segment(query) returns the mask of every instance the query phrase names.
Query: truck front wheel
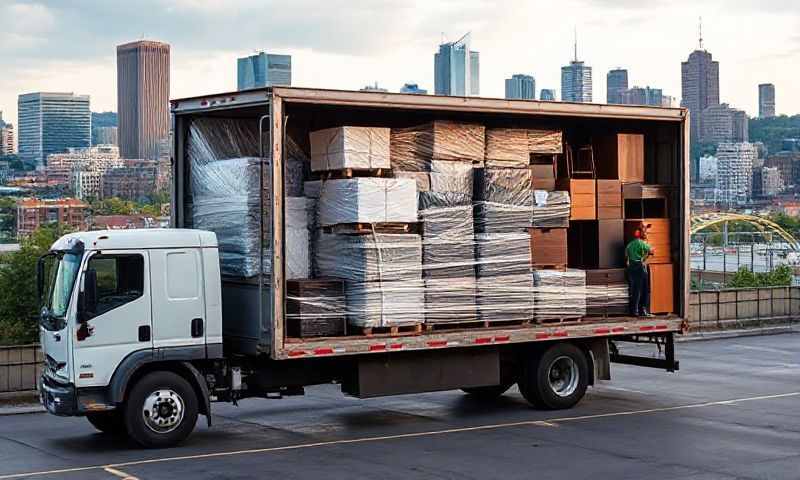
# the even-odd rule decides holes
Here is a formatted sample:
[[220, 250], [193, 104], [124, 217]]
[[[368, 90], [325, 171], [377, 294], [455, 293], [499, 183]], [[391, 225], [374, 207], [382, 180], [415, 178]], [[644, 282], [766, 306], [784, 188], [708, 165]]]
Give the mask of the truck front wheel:
[[571, 408], [581, 400], [587, 389], [589, 372], [587, 359], [585, 354], [580, 348], [568, 343], [556, 343], [538, 355], [533, 355], [527, 362], [519, 384], [522, 395], [528, 402], [537, 407], [547, 409], [562, 409]]
[[125, 406], [124, 417], [128, 433], [139, 444], [148, 448], [161, 448], [173, 446], [184, 440], [194, 429], [198, 414], [198, 400], [190, 384], [183, 377], [171, 372], [162, 371], [150, 373], [140, 379], [133, 387]]
[[101, 432], [109, 434], [124, 434], [126, 431], [123, 414], [120, 410], [111, 410], [113, 411], [87, 413], [86, 418], [95, 428]]

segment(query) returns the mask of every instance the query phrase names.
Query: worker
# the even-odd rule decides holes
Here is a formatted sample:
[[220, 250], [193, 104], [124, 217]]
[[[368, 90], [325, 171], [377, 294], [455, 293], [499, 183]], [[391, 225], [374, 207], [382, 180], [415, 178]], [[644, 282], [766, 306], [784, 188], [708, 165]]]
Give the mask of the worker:
[[649, 312], [650, 294], [650, 289], [649, 274], [646, 262], [647, 258], [654, 254], [654, 250], [647, 241], [647, 225], [641, 224], [634, 232], [634, 239], [628, 243], [625, 249], [626, 262], [627, 266], [627, 275], [629, 287], [629, 309], [631, 315], [649, 317], [653, 315]]

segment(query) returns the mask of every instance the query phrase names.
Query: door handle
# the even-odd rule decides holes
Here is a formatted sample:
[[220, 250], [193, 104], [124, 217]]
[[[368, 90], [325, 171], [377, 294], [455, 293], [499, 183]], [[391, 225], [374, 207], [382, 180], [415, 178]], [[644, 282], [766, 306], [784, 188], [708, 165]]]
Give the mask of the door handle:
[[203, 336], [203, 318], [194, 318], [191, 322], [191, 337], [195, 338]]
[[138, 331], [138, 340], [141, 342], [150, 341], [151, 339], [151, 333], [150, 326], [146, 325], [142, 325], [144, 326], [139, 326]]

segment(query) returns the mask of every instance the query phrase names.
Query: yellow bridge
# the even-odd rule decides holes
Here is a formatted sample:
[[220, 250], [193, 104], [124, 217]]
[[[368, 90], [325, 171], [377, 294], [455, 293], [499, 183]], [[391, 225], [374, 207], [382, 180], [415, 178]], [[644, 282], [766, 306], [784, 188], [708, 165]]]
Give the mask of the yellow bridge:
[[765, 218], [746, 214], [721, 212], [713, 212], [700, 215], [692, 215], [690, 225], [690, 234], [694, 234], [715, 225], [722, 224], [729, 222], [744, 222], [749, 224], [756, 228], [759, 232], [770, 238], [773, 235], [777, 235], [787, 243], [792, 250], [800, 251], [800, 245], [793, 235], [788, 232], [777, 224]]

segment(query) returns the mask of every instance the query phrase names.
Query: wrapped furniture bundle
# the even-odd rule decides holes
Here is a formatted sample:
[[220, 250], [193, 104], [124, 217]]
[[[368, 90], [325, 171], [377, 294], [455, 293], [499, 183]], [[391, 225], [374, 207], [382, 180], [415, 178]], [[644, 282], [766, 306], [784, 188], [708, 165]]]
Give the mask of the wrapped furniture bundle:
[[346, 331], [345, 300], [343, 281], [334, 279], [305, 279], [287, 281], [287, 310], [286, 314], [287, 336], [297, 338], [344, 335]]
[[344, 279], [348, 323], [360, 327], [375, 327], [398, 326], [424, 322], [424, 285], [421, 278], [421, 266], [422, 248], [419, 234], [337, 235], [322, 233], [317, 250], [317, 265], [321, 275], [338, 277]]
[[496, 234], [476, 233], [475, 238], [476, 264], [476, 273], [478, 278], [528, 274], [530, 270], [530, 238], [527, 232], [520, 233], [500, 233]]
[[420, 192], [429, 192], [440, 193], [444, 192], [453, 193], [460, 193], [470, 198], [470, 202], [473, 192], [473, 168], [470, 163], [455, 161], [450, 161], [430, 160], [428, 171], [402, 171], [395, 168], [394, 173], [395, 178], [413, 178], [417, 183], [417, 190]]
[[527, 168], [530, 162], [530, 155], [528, 133], [527, 129], [499, 128], [491, 128], [486, 130], [486, 152], [484, 165], [488, 168]]
[[390, 129], [383, 128], [345, 126], [315, 131], [310, 133], [311, 157], [311, 170], [316, 172], [351, 168], [361, 170], [385, 168], [390, 168], [389, 152], [390, 136]]
[[519, 232], [530, 226], [532, 215], [531, 173], [530, 169], [496, 168], [477, 169], [475, 187], [475, 228], [477, 232], [488, 233], [506, 233]]
[[412, 179], [389, 178], [350, 178], [322, 181], [319, 204], [320, 226], [349, 223], [417, 222], [417, 201], [416, 184]]
[[480, 163], [484, 158], [484, 141], [485, 129], [483, 125], [439, 120], [408, 128], [396, 128], [391, 130], [391, 165], [393, 170], [399, 171], [422, 172], [431, 171], [431, 160], [445, 160]]
[[627, 315], [629, 311], [629, 304], [628, 287], [624, 268], [612, 268], [608, 269], [600, 269], [586, 270], [587, 314], [594, 316]]
[[533, 190], [533, 205], [531, 222], [533, 227], [542, 228], [569, 227], [570, 207], [570, 200], [569, 193], [565, 191], [555, 191]]
[[543, 154], [559, 154], [563, 153], [563, 135], [561, 131], [555, 130], [536, 130], [532, 129], [527, 131], [528, 135], [528, 145], [530, 153]]
[[423, 278], [445, 278], [474, 277], [475, 254], [473, 244], [473, 223], [472, 208], [469, 204], [465, 206], [439, 207], [431, 207], [420, 211], [420, 217], [422, 221], [422, 246], [423, 250], [422, 267]]
[[534, 270], [532, 275], [534, 286], [533, 290], [535, 319], [538, 321], [555, 320], [569, 318], [581, 317], [586, 315], [586, 276], [584, 270], [568, 269], [566, 271], [554, 270]]
[[534, 300], [533, 295], [533, 280], [531, 274], [529, 272], [519, 275], [509, 275], [477, 278], [477, 307], [480, 319], [487, 322], [504, 321], [529, 321], [533, 319]]
[[309, 218], [309, 205], [313, 205], [313, 200], [302, 197], [286, 197], [285, 208], [285, 275], [288, 280], [309, 278], [311, 273]]
[[462, 323], [478, 321], [476, 281], [475, 277], [473, 275], [464, 277], [454, 277], [428, 278], [424, 280], [425, 308], [425, 322], [430, 324], [453, 323]]

